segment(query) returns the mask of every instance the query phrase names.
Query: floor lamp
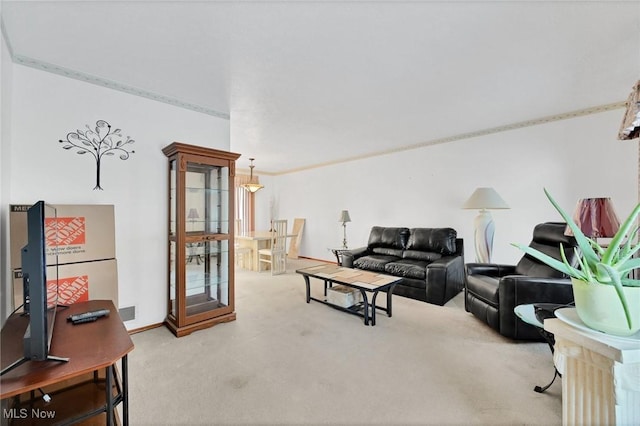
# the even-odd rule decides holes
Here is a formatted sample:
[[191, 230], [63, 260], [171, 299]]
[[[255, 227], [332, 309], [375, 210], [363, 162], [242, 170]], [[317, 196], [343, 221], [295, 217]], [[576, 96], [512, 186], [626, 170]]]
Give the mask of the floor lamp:
[[476, 189], [467, 201], [463, 205], [462, 209], [479, 209], [480, 211], [474, 222], [475, 228], [474, 235], [474, 239], [476, 255], [476, 262], [481, 263], [490, 263], [492, 251], [495, 226], [489, 209], [508, 209], [510, 208], [497, 192], [493, 188], [481, 187]]

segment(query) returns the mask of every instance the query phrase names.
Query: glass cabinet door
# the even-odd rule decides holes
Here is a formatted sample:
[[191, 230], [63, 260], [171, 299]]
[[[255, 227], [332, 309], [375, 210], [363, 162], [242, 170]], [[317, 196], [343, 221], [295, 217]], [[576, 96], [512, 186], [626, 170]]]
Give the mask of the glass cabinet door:
[[186, 315], [190, 316], [200, 314], [215, 309], [227, 307], [229, 303], [228, 260], [228, 240], [218, 241], [213, 240], [194, 243], [186, 243], [186, 249], [188, 254], [185, 279], [186, 287]]
[[228, 208], [229, 202], [229, 167], [220, 167], [203, 164], [187, 163], [186, 176], [185, 209], [184, 213], [187, 220], [186, 231], [188, 235], [199, 234], [227, 234], [229, 230]]

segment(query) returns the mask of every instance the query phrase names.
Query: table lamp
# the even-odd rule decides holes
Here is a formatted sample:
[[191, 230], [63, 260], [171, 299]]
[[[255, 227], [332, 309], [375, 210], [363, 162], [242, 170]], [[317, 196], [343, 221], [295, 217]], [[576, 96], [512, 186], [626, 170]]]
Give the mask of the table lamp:
[[347, 247], [346, 228], [346, 223], [351, 221], [350, 216], [348, 210], [342, 210], [340, 215], [339, 222], [342, 222], [343, 230], [343, 248], [345, 249], [349, 248]]
[[[599, 198], [586, 198], [578, 201], [573, 217], [573, 219], [585, 236], [593, 239], [602, 238], [613, 238], [621, 225], [614, 209], [610, 198], [604, 197]], [[565, 231], [565, 235], [573, 236], [572, 230], [567, 226]]]
[[508, 209], [510, 208], [500, 196], [493, 188], [483, 187], [479, 187], [473, 193], [467, 201], [463, 205], [462, 209], [481, 209], [474, 222], [475, 229], [474, 234], [474, 239], [476, 255], [476, 262], [483, 263], [491, 263], [491, 258], [495, 226], [491, 214], [487, 209]]
[[195, 220], [199, 218], [200, 217], [196, 208], [190, 208], [187, 215], [187, 217], [190, 221], [192, 230], [193, 232]]

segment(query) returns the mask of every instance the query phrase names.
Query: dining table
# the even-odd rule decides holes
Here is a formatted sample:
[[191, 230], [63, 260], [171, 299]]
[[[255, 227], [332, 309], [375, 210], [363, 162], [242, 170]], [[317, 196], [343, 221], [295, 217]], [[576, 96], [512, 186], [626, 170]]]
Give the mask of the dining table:
[[[259, 271], [259, 264], [258, 251], [261, 249], [266, 249], [271, 247], [271, 243], [274, 235], [272, 231], [248, 231], [250, 232], [239, 233], [235, 235], [236, 243], [241, 247], [249, 247], [251, 250], [250, 262], [247, 261], [246, 257], [243, 257], [241, 265], [244, 269], [249, 269], [253, 271]], [[286, 237], [289, 238], [296, 237], [298, 234], [291, 233], [287, 233]]]

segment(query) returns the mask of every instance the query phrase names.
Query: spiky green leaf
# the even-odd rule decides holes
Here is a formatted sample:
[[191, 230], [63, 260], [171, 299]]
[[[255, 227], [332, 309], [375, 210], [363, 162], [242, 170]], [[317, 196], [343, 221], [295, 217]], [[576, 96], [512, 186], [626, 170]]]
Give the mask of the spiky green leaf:
[[601, 261], [606, 264], [610, 264], [613, 254], [613, 253], [617, 251], [623, 243], [623, 240], [626, 236], [629, 231], [633, 227], [637, 217], [640, 215], [640, 202], [627, 218], [616, 233], [605, 253]]
[[582, 252], [582, 255], [588, 263], [594, 265], [600, 260], [599, 258], [593, 249], [589, 241], [572, 219], [559, 205], [553, 198], [545, 187], [544, 192], [551, 203], [560, 214], [571, 229], [578, 244]]
[[610, 277], [611, 281], [614, 286], [619, 298], [623, 308], [629, 329], [633, 328], [632, 327], [632, 323], [631, 316], [622, 284], [621, 280], [621, 276], [618, 270], [615, 269], [608, 264], [600, 263], [597, 269], [604, 271]]
[[628, 279], [630, 278], [624, 279], [625, 278], [621, 279], [622, 285], [626, 287], [640, 287], [640, 280]]
[[518, 248], [527, 254], [547, 264], [553, 268], [559, 271], [564, 273], [569, 276], [581, 279], [581, 275], [578, 270], [556, 259], [528, 246], [522, 245], [523, 244], [512, 243], [512, 245]]

